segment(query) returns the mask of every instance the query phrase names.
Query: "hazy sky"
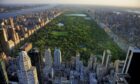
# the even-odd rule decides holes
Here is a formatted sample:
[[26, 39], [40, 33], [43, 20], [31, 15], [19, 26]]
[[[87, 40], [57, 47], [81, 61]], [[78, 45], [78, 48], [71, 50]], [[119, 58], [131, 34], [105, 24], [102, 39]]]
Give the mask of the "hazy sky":
[[117, 6], [121, 6], [136, 7], [140, 7], [140, 0], [0, 0], [0, 3], [12, 3], [10, 4], [17, 3], [52, 3], [57, 4], [55, 3], [66, 4], [89, 4], [98, 5], [102, 5]]

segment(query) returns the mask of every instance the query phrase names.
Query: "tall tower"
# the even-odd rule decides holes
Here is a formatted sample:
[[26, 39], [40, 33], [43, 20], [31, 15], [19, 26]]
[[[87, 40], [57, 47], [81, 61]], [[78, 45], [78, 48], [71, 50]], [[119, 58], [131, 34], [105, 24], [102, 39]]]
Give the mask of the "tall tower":
[[91, 71], [89, 70], [93, 71], [91, 70], [95, 71], [97, 59], [96, 56], [93, 56], [92, 53], [88, 62], [88, 70]]
[[139, 80], [140, 70], [139, 66], [140, 62], [140, 49], [132, 47], [129, 47], [126, 58], [125, 63], [123, 68], [122, 73], [130, 75], [130, 79], [131, 77], [129, 84], [139, 84], [140, 82]]
[[5, 25], [3, 21], [0, 26], [0, 45], [2, 50], [3, 48], [3, 51], [8, 52], [7, 46], [8, 36], [7, 30], [4, 25]]
[[103, 53], [102, 61], [102, 65], [103, 65], [107, 68], [110, 60], [111, 58], [111, 51], [109, 50], [105, 50]]
[[80, 71], [80, 55], [78, 51], [76, 54], [76, 70], [79, 71]]
[[5, 28], [0, 28], [0, 37], [2, 41], [7, 42], [8, 40], [8, 35]]
[[[50, 48], [47, 48], [45, 51], [45, 65], [49, 67], [48, 68], [52, 67], [52, 57]], [[61, 58], [60, 54], [61, 56], [61, 52], [59, 50], [59, 55]]]
[[14, 27], [14, 22], [12, 17], [10, 17], [9, 21], [10, 19], [10, 24], [13, 29]]
[[62, 60], [61, 56], [61, 52], [59, 48], [55, 48], [54, 53], [54, 66], [58, 66], [58, 68], [61, 64]]
[[117, 60], [114, 62], [115, 72], [120, 73], [121, 73], [123, 68], [124, 64], [125, 61]]
[[19, 81], [20, 84], [39, 84], [38, 81], [37, 73], [36, 68], [37, 67], [33, 67], [31, 64], [31, 61], [28, 55], [27, 56], [27, 52], [23, 51], [22, 50], [19, 54], [18, 65], [19, 63], [19, 68], [17, 72]]
[[19, 43], [19, 37], [17, 32], [16, 34], [15, 28], [9, 28], [10, 31], [9, 31], [11, 34], [11, 38], [16, 44]]
[[82, 61], [81, 60], [79, 64], [80, 66], [80, 80], [83, 81], [84, 79], [84, 66]]
[[0, 30], [1, 40], [4, 40], [5, 42], [8, 41], [8, 34], [7, 29], [4, 22], [3, 21], [0, 25]]
[[44, 73], [45, 77], [48, 77], [49, 72], [51, 75], [52, 67], [52, 57], [50, 48], [47, 48], [45, 51], [45, 62]]
[[89, 81], [90, 79], [89, 84], [97, 84], [96, 74], [94, 73], [90, 73], [89, 76]]
[[41, 75], [42, 67], [41, 69], [42, 65], [43, 62], [42, 57], [38, 49], [39, 48], [33, 48], [29, 53], [29, 57], [30, 55], [32, 65], [36, 67], [38, 76], [39, 83], [42, 84], [42, 73]]
[[8, 78], [6, 70], [5, 64], [0, 58], [0, 83], [3, 84], [8, 84], [9, 80], [8, 82]]

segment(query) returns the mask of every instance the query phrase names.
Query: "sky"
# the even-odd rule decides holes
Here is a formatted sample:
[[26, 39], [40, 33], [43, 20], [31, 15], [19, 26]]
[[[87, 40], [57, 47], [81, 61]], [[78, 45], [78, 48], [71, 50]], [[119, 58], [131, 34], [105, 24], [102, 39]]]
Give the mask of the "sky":
[[140, 0], [0, 0], [0, 3], [15, 4], [13, 3], [19, 4], [28, 3], [32, 3], [39, 4], [44, 3], [51, 4], [49, 3], [54, 4], [83, 4], [98, 5], [103, 5], [112, 6], [116, 6], [131, 7], [139, 7], [140, 9]]

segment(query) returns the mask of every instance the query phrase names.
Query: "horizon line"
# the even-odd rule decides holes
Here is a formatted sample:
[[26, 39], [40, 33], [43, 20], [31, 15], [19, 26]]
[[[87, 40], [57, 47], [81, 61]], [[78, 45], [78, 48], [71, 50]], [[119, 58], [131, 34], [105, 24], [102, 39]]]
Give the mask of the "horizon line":
[[91, 6], [98, 6], [102, 7], [100, 6], [107, 7], [115, 7], [128, 8], [140, 8], [140, 7], [130, 6], [119, 6], [115, 5], [117, 6], [108, 5], [104, 5], [92, 4], [81, 4], [75, 3], [77, 4], [69, 3], [0, 3], [0, 5], [79, 5], [77, 6], [81, 5], [85, 5], [88, 6], [86, 5]]

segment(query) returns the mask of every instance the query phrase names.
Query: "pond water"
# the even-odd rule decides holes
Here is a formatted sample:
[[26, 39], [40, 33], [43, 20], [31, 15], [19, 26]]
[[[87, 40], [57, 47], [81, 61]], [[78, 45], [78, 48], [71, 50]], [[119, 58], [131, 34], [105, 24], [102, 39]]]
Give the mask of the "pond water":
[[65, 26], [63, 25], [65, 24], [61, 23], [56, 24], [60, 27]]
[[86, 20], [91, 20], [91, 18], [89, 17], [85, 17]]
[[75, 13], [77, 14], [64, 14], [67, 16], [74, 16], [79, 17], [83, 17], [87, 20], [91, 20], [92, 19], [85, 14], [80, 13], [82, 14], [78, 13]]
[[66, 16], [74, 16], [85, 17], [88, 15], [84, 14], [66, 14]]

